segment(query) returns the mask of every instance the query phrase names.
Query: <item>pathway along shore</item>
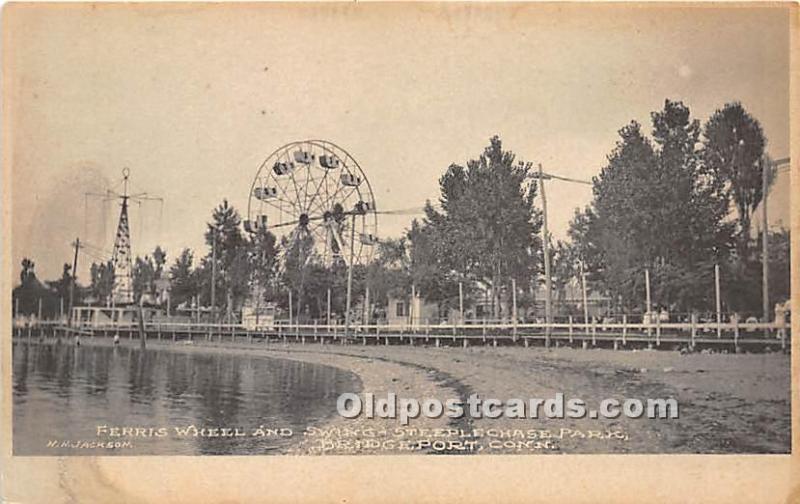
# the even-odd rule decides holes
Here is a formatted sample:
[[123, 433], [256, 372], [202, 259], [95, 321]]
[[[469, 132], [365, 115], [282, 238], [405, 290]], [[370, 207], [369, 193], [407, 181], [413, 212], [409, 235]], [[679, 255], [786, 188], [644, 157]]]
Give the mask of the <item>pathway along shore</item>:
[[[186, 352], [207, 352], [258, 355], [324, 364], [352, 371], [361, 378], [364, 392], [383, 399], [392, 391], [398, 398], [429, 399], [465, 399], [474, 392], [484, 399], [549, 399], [562, 392], [566, 398], [581, 398], [593, 409], [605, 398], [625, 399], [676, 398], [680, 409], [678, 419], [589, 419], [438, 418], [432, 419], [421, 416], [404, 427], [398, 419], [365, 418], [346, 419], [333, 412], [327, 421], [305, 433], [297, 433], [297, 441], [286, 452], [296, 454], [388, 454], [413, 453], [470, 454], [585, 453], [789, 453], [791, 445], [790, 357], [780, 353], [750, 354], [689, 354], [661, 351], [624, 351], [499, 347], [441, 348], [416, 346], [304, 345], [292, 343], [213, 343], [200, 341], [192, 344], [147, 341], [147, 348]], [[113, 345], [111, 338], [82, 338], [82, 344]], [[120, 344], [137, 347], [139, 341], [123, 339]]]

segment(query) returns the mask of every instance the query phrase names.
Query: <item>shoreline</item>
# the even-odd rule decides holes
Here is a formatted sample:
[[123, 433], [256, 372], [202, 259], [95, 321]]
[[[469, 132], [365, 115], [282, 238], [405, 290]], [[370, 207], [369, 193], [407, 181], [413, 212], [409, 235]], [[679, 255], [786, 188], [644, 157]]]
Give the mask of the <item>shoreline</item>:
[[[693, 354], [659, 351], [630, 351], [493, 347], [455, 348], [282, 343], [263, 344], [200, 342], [189, 344], [148, 341], [147, 348], [172, 351], [224, 353], [289, 359], [336, 367], [356, 374], [362, 382], [362, 394], [371, 393], [378, 399], [392, 392], [400, 398], [460, 399], [464, 404], [471, 393], [504, 401], [513, 398], [550, 398], [559, 393], [585, 399], [589, 404], [608, 397], [649, 398], [675, 398], [681, 407], [679, 419], [554, 419], [472, 418], [467, 415], [457, 419], [417, 417], [404, 426], [397, 419], [367, 418], [363, 415], [347, 420], [333, 411], [310, 436], [303, 436], [282, 453], [298, 454], [506, 453], [790, 453], [790, 357], [782, 354]], [[114, 345], [111, 338], [81, 338], [82, 345]], [[119, 341], [124, 347], [139, 348], [138, 339]], [[760, 419], [773, 418], [767, 426]], [[73, 340], [64, 340], [62, 344], [73, 345]], [[737, 415], [729, 414], [736, 407]]]

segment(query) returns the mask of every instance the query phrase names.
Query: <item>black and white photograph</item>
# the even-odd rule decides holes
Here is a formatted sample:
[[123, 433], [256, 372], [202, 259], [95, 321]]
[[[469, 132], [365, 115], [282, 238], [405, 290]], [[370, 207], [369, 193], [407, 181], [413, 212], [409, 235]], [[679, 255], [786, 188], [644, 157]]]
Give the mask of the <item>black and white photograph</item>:
[[291, 460], [338, 456], [330, 461], [478, 457], [517, 460], [554, 455], [790, 455], [792, 451], [792, 264], [791, 35], [797, 13], [792, 4], [316, 4], [62, 4], [10, 3], [3, 9], [3, 78], [4, 408], [11, 456], [43, 461], [156, 456], [241, 456]]

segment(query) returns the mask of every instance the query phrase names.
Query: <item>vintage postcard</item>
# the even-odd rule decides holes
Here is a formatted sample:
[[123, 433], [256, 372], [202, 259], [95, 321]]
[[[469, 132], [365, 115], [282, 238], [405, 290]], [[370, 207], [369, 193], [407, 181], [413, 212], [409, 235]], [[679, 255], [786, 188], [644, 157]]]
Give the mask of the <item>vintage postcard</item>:
[[416, 3], [106, 4], [9, 3], [2, 13], [3, 101], [3, 443], [2, 498], [9, 502], [450, 502], [515, 501], [580, 502], [800, 502], [792, 373], [797, 321], [797, 172], [793, 141], [797, 10], [793, 4]]

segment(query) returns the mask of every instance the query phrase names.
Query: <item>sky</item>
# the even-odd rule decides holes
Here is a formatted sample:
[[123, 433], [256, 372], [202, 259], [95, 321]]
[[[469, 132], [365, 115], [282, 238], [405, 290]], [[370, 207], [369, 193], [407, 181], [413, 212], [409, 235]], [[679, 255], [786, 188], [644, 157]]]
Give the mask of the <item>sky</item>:
[[[71, 241], [78, 237], [88, 245], [79, 258], [79, 281], [86, 282], [90, 261], [110, 257], [119, 208], [84, 194], [119, 187], [123, 167], [130, 168], [132, 189], [163, 197], [163, 206], [152, 202], [131, 208], [133, 254], [143, 255], [160, 243], [172, 261], [184, 246], [206, 253], [202, 235], [213, 208], [225, 198], [244, 212], [253, 178], [261, 162], [274, 150], [291, 141], [320, 137], [344, 148], [357, 160], [373, 187], [378, 209], [388, 210], [422, 206], [426, 199], [438, 200], [438, 179], [450, 164], [478, 157], [494, 134], [522, 160], [541, 163], [546, 172], [587, 180], [598, 173], [615, 144], [618, 130], [633, 119], [649, 126], [650, 113], [663, 107], [665, 98], [683, 101], [702, 122], [728, 101], [739, 101], [762, 123], [773, 158], [789, 156], [789, 7], [652, 6], [431, 4], [243, 5], [53, 5], [14, 6], [4, 11], [6, 46], [6, 112], [9, 116], [12, 226], [11, 242], [14, 265], [31, 256], [39, 278], [58, 278], [63, 263], [72, 261]], [[574, 210], [591, 202], [591, 187], [554, 181], [547, 185], [549, 225], [556, 238], [564, 238]], [[378, 220], [379, 236], [399, 237], [413, 216], [382, 216]]]

